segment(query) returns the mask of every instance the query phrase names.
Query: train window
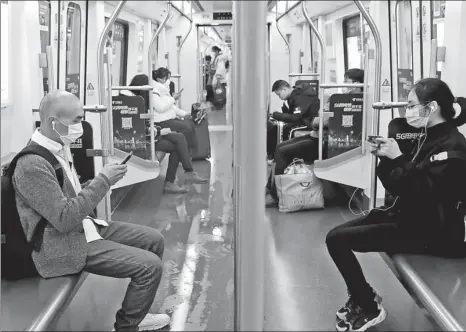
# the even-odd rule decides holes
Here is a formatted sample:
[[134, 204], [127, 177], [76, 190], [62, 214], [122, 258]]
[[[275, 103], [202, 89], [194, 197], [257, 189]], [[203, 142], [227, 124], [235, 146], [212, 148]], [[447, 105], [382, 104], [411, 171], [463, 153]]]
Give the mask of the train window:
[[76, 97], [80, 98], [80, 80], [81, 58], [81, 9], [78, 4], [70, 2], [67, 10], [66, 33], [66, 91], [73, 93]]
[[1, 102], [2, 106], [8, 101], [9, 95], [8, 96], [9, 90], [8, 91], [9, 86], [9, 32], [8, 5], [7, 1], [1, 1]]
[[[432, 23], [431, 21], [432, 33], [432, 39], [437, 39], [438, 46], [445, 46], [444, 37], [444, 30], [445, 12], [446, 0], [432, 0], [431, 2], [432, 16], [431, 14]], [[437, 62], [437, 77], [440, 78], [443, 64], [442, 62]]]
[[[126, 83], [127, 75], [128, 41], [128, 31], [129, 29], [127, 23], [117, 20], [114, 24], [112, 30], [112, 39], [111, 37], [112, 45], [112, 84], [115, 85], [117, 84], [123, 87]], [[108, 22], [109, 18], [106, 18], [106, 22]]]
[[413, 55], [412, 10], [411, 1], [406, 0], [402, 0], [396, 2], [395, 16], [396, 14], [396, 36], [397, 58], [397, 73], [398, 95], [398, 101], [407, 101], [407, 98], [413, 84]]
[[[39, 7], [39, 23], [40, 33], [41, 53], [46, 53], [46, 46], [51, 46], [51, 6], [50, 1], [38, 1]], [[47, 68], [42, 68], [43, 85], [44, 95], [46, 95], [49, 91], [48, 76], [48, 72]]]
[[[364, 65], [363, 59], [364, 51], [364, 44], [366, 44], [369, 36], [368, 31], [370, 31], [367, 25], [364, 20], [361, 20], [361, 15], [357, 15], [343, 20], [344, 49], [345, 63], [345, 71], [352, 68], [356, 68], [363, 69]], [[361, 32], [364, 31], [364, 34]]]

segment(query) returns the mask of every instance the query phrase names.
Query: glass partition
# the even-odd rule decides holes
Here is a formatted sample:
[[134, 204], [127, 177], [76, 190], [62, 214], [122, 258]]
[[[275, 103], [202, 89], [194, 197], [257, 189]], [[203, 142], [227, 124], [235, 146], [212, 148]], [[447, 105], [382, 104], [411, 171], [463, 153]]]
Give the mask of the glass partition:
[[73, 94], [80, 99], [80, 91], [81, 47], [81, 9], [78, 4], [70, 2], [67, 10], [66, 33], [66, 83], [65, 90]]
[[403, 0], [397, 2], [395, 10], [396, 22], [396, 37], [397, 59], [397, 73], [398, 95], [398, 101], [406, 101], [409, 93], [413, 85], [413, 45], [412, 10], [411, 1]]

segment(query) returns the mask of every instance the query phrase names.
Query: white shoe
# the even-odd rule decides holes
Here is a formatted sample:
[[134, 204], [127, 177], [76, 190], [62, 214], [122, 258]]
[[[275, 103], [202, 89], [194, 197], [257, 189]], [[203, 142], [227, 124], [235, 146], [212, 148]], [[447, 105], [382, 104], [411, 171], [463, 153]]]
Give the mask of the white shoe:
[[[158, 330], [163, 328], [170, 324], [170, 318], [168, 315], [164, 314], [154, 314], [148, 313], [141, 323], [138, 325], [139, 331], [149, 331]], [[112, 332], [116, 331], [112, 328]]]
[[158, 330], [170, 324], [170, 318], [168, 315], [164, 314], [154, 314], [148, 313], [141, 323], [139, 325], [139, 331], [145, 331]]

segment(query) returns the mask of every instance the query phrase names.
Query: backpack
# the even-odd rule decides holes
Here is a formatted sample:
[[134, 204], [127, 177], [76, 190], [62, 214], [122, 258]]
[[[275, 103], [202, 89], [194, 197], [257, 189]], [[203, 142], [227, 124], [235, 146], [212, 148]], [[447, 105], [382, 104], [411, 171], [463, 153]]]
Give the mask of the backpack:
[[214, 92], [213, 105], [218, 108], [223, 107], [226, 103], [226, 89], [218, 79], [216, 87], [214, 88]]
[[34, 232], [31, 242], [28, 242], [17, 211], [15, 194], [12, 179], [17, 162], [20, 157], [25, 155], [32, 154], [40, 156], [52, 165], [55, 170], [57, 178], [61, 188], [63, 185], [63, 170], [59, 162], [50, 151], [39, 145], [28, 145], [14, 157], [9, 166], [2, 169], [1, 184], [1, 261], [2, 279], [9, 280], [17, 280], [25, 278], [39, 276], [38, 272], [32, 259], [32, 251], [40, 251], [44, 232], [48, 221], [43, 218], [40, 220]]

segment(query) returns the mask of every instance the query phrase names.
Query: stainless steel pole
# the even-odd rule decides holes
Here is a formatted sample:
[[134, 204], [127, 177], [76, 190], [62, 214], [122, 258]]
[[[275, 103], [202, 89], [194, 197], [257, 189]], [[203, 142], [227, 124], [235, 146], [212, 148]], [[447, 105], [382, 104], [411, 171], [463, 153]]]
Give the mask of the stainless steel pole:
[[[267, 5], [267, 1], [234, 1], [234, 37], [233, 41], [234, 61], [232, 66], [234, 87], [233, 93], [234, 135], [235, 197], [235, 307], [236, 311], [235, 320], [235, 331], [263, 331], [264, 309], [264, 237], [265, 200], [263, 186], [263, 181], [266, 175], [266, 170], [263, 153], [266, 149], [266, 129], [264, 123], [264, 111], [266, 107], [266, 61], [266, 49], [265, 45]], [[252, 133], [258, 133], [253, 141], [247, 138]], [[254, 77], [255, 84], [250, 84], [250, 77]]]

